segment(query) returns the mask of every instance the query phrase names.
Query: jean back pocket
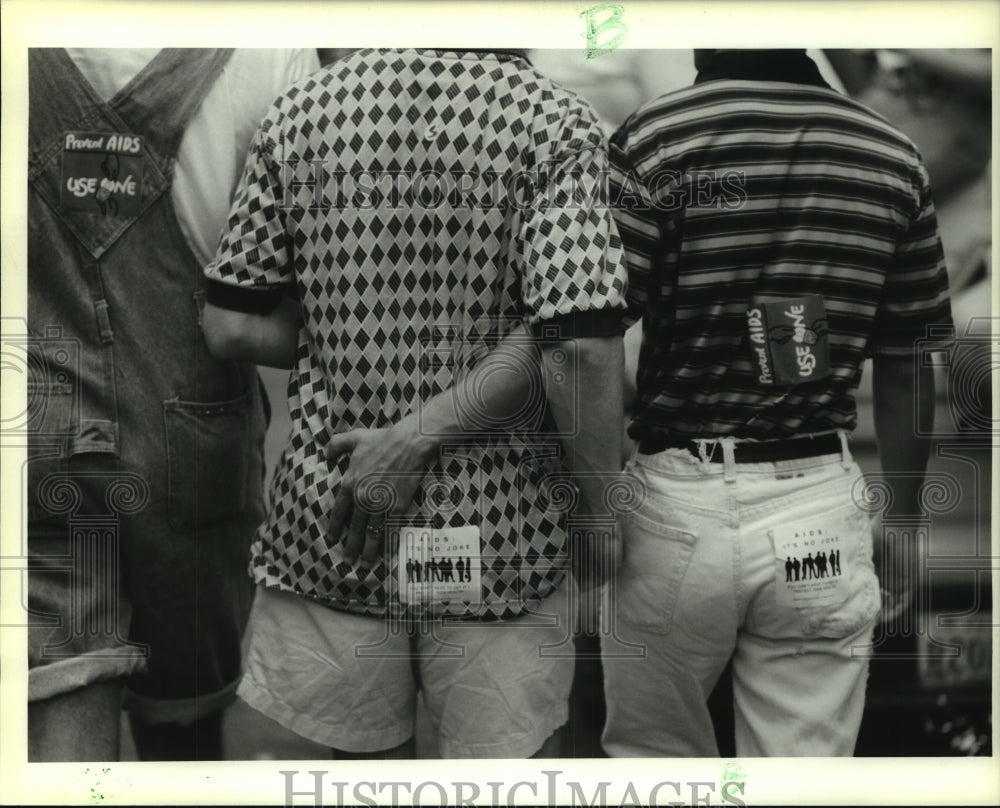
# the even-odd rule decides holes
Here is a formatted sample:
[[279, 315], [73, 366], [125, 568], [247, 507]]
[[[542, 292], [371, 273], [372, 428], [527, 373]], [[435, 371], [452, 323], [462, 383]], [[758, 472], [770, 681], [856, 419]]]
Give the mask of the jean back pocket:
[[658, 523], [639, 513], [631, 513], [626, 516], [624, 558], [617, 578], [616, 609], [624, 621], [643, 630], [660, 634], [669, 633], [678, 596], [694, 550], [696, 539], [693, 533]]

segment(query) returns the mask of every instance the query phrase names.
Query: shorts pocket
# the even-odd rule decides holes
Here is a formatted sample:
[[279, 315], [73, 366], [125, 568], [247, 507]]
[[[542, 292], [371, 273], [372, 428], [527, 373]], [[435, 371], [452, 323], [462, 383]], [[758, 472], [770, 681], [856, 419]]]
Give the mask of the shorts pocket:
[[251, 393], [247, 393], [235, 399], [211, 403], [190, 402], [177, 399], [166, 401], [164, 407], [167, 455], [168, 518], [172, 527], [182, 530], [235, 518], [249, 507], [249, 480]]
[[624, 558], [617, 579], [616, 604], [617, 612], [626, 623], [651, 633], [668, 634], [671, 628], [673, 614], [681, 587], [693, 553], [696, 537], [692, 533], [658, 523], [639, 513], [629, 513], [626, 518]]
[[801, 626], [805, 636], [816, 636], [834, 639], [849, 637], [874, 621], [880, 607], [879, 583], [873, 565], [870, 519], [866, 513], [852, 505], [845, 509], [843, 519], [846, 551], [841, 561], [845, 586], [844, 596], [840, 601], [825, 607], [798, 607]]

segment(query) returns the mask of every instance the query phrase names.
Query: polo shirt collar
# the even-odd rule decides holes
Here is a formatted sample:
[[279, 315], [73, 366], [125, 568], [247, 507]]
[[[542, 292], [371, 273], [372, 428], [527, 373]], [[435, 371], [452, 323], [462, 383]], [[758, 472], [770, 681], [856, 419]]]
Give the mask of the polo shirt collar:
[[709, 63], [699, 71], [694, 83], [700, 83], [717, 80], [776, 81], [818, 86], [830, 89], [829, 85], [822, 77], [818, 68], [813, 60], [801, 51], [779, 50], [747, 50], [745, 51], [721, 51], [711, 56]]
[[478, 49], [438, 48], [416, 48], [422, 52], [428, 52], [440, 56], [444, 55], [461, 57], [470, 56], [481, 58], [492, 58], [502, 61], [510, 61], [519, 59], [531, 64], [530, 59], [525, 51], [509, 50], [502, 48], [476, 50]]

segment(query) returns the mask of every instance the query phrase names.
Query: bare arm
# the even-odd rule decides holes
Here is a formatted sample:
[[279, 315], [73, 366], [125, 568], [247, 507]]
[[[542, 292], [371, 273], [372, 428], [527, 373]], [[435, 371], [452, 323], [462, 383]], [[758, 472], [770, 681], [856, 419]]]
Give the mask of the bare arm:
[[[624, 417], [624, 392], [622, 382], [624, 367], [623, 341], [620, 335], [563, 340], [554, 344], [543, 343], [542, 357], [547, 385], [548, 402], [560, 433], [571, 433], [564, 441], [569, 469], [574, 475], [582, 497], [577, 511], [583, 515], [606, 516], [605, 493], [609, 484], [619, 475], [622, 463], [622, 425]], [[569, 547], [579, 583], [586, 588], [599, 583], [611, 573], [620, 554], [620, 531], [616, 530], [611, 547], [593, 543]], [[600, 542], [599, 531], [594, 531], [595, 541]], [[566, 354], [567, 360], [559, 361], [561, 352]]]
[[206, 304], [202, 318], [203, 331], [211, 353], [221, 359], [249, 361], [255, 364], [285, 369], [293, 368], [296, 357], [299, 331], [301, 324], [301, 312], [298, 300], [283, 296], [277, 307], [267, 314], [242, 312]]
[[[929, 456], [930, 442], [927, 437], [933, 425], [934, 399], [934, 377], [931, 367], [915, 368], [912, 355], [876, 356], [873, 367], [873, 413], [881, 466], [891, 493], [891, 501], [887, 515], [891, 519], [920, 515], [919, 497]], [[881, 519], [873, 521], [873, 542], [883, 601], [882, 622], [893, 621], [910, 603], [915, 583], [915, 567], [921, 560], [912, 558], [915, 549], [904, 545], [911, 533], [905, 530], [883, 531]]]
[[419, 485], [421, 473], [431, 465], [443, 444], [460, 439], [469, 433], [513, 428], [532, 416], [534, 407], [542, 406], [537, 350], [523, 326], [518, 326], [454, 386], [430, 399], [391, 427], [380, 429], [357, 429], [333, 436], [326, 450], [326, 458], [331, 461], [345, 453], [350, 453], [350, 464], [344, 476], [331, 514], [330, 533], [333, 539], [344, 541], [346, 559], [351, 563], [359, 554], [366, 563], [373, 563], [381, 550], [383, 538], [381, 527], [386, 515], [367, 512], [356, 504], [358, 482], [383, 478], [392, 485], [395, 493], [394, 513], [405, 512]]
[[889, 356], [875, 356], [873, 363], [873, 415], [881, 465], [892, 493], [891, 515], [907, 516], [920, 514], [919, 493], [928, 461], [930, 448], [929, 434], [933, 426], [934, 408], [934, 380], [932, 368], [923, 366], [916, 368], [914, 359], [911, 355]]

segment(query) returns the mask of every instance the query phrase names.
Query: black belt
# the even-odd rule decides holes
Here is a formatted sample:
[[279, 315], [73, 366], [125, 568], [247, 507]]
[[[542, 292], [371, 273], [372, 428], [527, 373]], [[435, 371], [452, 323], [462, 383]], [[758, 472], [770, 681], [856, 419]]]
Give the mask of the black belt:
[[[798, 459], [829, 454], [839, 454], [843, 450], [839, 434], [828, 433], [818, 436], [756, 442], [739, 442], [734, 444], [734, 462], [739, 463], [756, 463]], [[679, 440], [657, 435], [641, 439], [638, 444], [638, 453], [646, 455], [655, 454], [669, 448], [685, 449], [694, 456], [700, 458], [699, 442], [691, 440]], [[720, 445], [710, 447], [709, 462], [723, 462], [724, 458]], [[704, 439], [710, 442], [717, 439]]]

